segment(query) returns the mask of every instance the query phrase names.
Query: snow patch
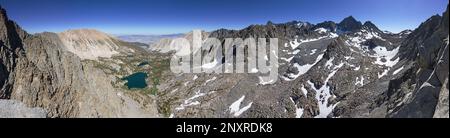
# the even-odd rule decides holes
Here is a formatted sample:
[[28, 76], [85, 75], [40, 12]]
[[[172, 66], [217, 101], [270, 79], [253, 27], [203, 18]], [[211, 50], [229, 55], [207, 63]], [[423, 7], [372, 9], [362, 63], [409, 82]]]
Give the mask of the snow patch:
[[[374, 55], [371, 55], [371, 57], [375, 57], [376, 58], [376, 62], [375, 60], [374, 64], [382, 65], [390, 68], [397, 64], [399, 61], [399, 57], [398, 57], [394, 60], [392, 60], [397, 54], [399, 51], [400, 46], [396, 48], [391, 51], [389, 51], [385, 48], [387, 47], [378, 46], [373, 49], [375, 53]], [[382, 60], [385, 59], [385, 61]]]
[[310, 80], [307, 82], [316, 93], [315, 96], [316, 100], [317, 98], [319, 109], [319, 115], [318, 115], [313, 118], [325, 118], [331, 113], [338, 103], [330, 105], [328, 105], [329, 103], [328, 99], [335, 96], [331, 94], [330, 86], [328, 86], [328, 83], [329, 81], [337, 72], [344, 64], [345, 63], [341, 63], [333, 69], [333, 70], [328, 76], [321, 87], [322, 88], [317, 89], [314, 85]]
[[382, 78], [384, 76], [388, 74], [389, 70], [390, 69], [386, 69], [381, 73], [382, 74], [378, 73], [378, 78]]
[[355, 85], [358, 86], [359, 85], [360, 86], [364, 86], [364, 76], [360, 76], [362, 77], [357, 77], [356, 80]]
[[264, 78], [263, 77], [259, 77], [260, 82], [258, 83], [261, 85], [268, 85], [276, 83], [275, 82], [275, 80], [268, 78], [271, 80], [264, 80]]
[[193, 78], [193, 81], [195, 81], [198, 77], [196, 74]]
[[296, 118], [301, 118], [303, 114], [304, 110], [304, 109], [300, 107], [298, 108], [297, 109], [297, 104], [295, 102], [292, 98], [291, 96], [290, 98], [291, 102], [294, 104], [296, 111], [295, 110], [296, 114]]
[[327, 61], [325, 65], [326, 68], [330, 69], [334, 64], [333, 65], [334, 57], [333, 57]]
[[402, 67], [394, 71], [393, 74], [394, 75], [398, 74], [398, 73], [404, 69], [404, 66], [402, 66]]
[[317, 32], [321, 34], [323, 34], [329, 31], [328, 30], [328, 29], [323, 28], [319, 28], [315, 30]]
[[184, 101], [183, 103], [179, 105], [180, 106], [174, 109], [178, 111], [180, 110], [184, 110], [186, 107], [191, 106], [199, 105], [201, 103], [197, 101], [192, 101], [195, 100], [197, 98], [201, 97], [206, 95], [206, 93], [200, 93], [200, 90], [198, 90], [193, 97], [189, 98], [185, 100]]
[[187, 99], [181, 104], [176, 108], [174, 109], [178, 111], [180, 110], [184, 110], [186, 107], [198, 105], [201, 103], [198, 101], [194, 101], [195, 99], [211, 94], [215, 93], [215, 91], [212, 91], [208, 93], [201, 93], [201, 92], [199, 89], [196, 93], [195, 91], [195, 95]]
[[206, 85], [208, 83], [213, 81], [217, 79], [217, 77], [213, 77], [213, 78], [206, 80], [204, 84], [202, 85]]
[[426, 87], [430, 87], [434, 88], [436, 87], [432, 85], [428, 82], [424, 82], [419, 89], [419, 90]]
[[311, 55], [312, 55], [316, 53], [317, 49], [314, 49], [310, 51], [312, 52], [308, 54]]
[[293, 66], [297, 68], [298, 72], [297, 74], [293, 74], [293, 73], [288, 74], [288, 76], [289, 78], [284, 77], [284, 78], [286, 81], [290, 81], [294, 80], [300, 76], [306, 73], [322, 59], [324, 54], [322, 54], [318, 56], [316, 60], [313, 64], [308, 64], [302, 65], [302, 66], [297, 63], [293, 63], [295, 64]]
[[283, 60], [287, 62], [289, 62], [295, 57], [293, 56], [289, 58], [285, 58], [283, 57], [279, 59]]
[[305, 96], [307, 98], [308, 91], [307, 90], [304, 86], [305, 85], [302, 85], [301, 90], [302, 92]]
[[338, 37], [338, 35], [334, 33], [329, 33], [328, 35], [315, 38], [303, 39], [300, 40], [296, 39], [295, 40], [290, 42], [290, 45], [292, 49], [295, 49], [302, 44], [305, 43], [317, 41], [324, 39], [327, 39], [334, 38]]
[[231, 115], [232, 113], [234, 117], [238, 117], [239, 116], [244, 112], [250, 108], [253, 102], [251, 102], [246, 106], [245, 106], [242, 108], [240, 108], [241, 103], [242, 103], [245, 98], [245, 95], [244, 95], [236, 101], [231, 104], [229, 108], [230, 112]]

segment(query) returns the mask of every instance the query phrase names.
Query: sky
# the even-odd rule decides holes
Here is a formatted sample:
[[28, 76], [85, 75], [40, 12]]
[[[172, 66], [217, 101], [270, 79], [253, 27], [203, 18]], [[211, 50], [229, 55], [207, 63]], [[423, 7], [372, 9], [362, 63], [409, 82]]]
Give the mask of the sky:
[[442, 15], [448, 4], [448, 0], [0, 0], [0, 5], [7, 10], [9, 17], [30, 33], [35, 33], [47, 31], [54, 32], [59, 32], [70, 29], [90, 28], [113, 34], [164, 34], [185, 33], [197, 28], [210, 31], [222, 28], [231, 29], [241, 29], [253, 24], [265, 24], [269, 21], [276, 23], [282, 23], [295, 20], [300, 21], [305, 21], [316, 24], [325, 21], [332, 21], [339, 22], [350, 15], [363, 22], [370, 20], [381, 29], [393, 32], [399, 32], [406, 29], [414, 29], [431, 16], [438, 14]]

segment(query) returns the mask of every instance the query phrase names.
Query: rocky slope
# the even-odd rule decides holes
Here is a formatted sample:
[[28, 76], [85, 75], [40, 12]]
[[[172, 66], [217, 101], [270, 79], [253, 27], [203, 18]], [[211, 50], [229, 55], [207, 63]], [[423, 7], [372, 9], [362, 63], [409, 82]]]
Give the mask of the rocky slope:
[[[167, 53], [175, 50], [176, 48], [177, 50], [177, 44], [175, 44], [173, 43], [175, 39], [180, 38], [184, 38], [190, 42], [192, 46], [192, 44], [193, 32], [190, 32], [184, 35], [178, 35], [171, 37], [173, 38], [168, 37], [162, 38], [155, 43], [150, 44], [149, 49], [150, 51], [154, 51], [162, 53]], [[205, 39], [208, 37], [208, 33], [203, 31], [202, 32], [202, 38]]]
[[0, 117], [9, 118], [44, 118], [46, 117], [46, 113], [44, 109], [40, 108], [30, 108], [23, 104], [23, 103], [12, 100], [4, 100], [0, 99]]

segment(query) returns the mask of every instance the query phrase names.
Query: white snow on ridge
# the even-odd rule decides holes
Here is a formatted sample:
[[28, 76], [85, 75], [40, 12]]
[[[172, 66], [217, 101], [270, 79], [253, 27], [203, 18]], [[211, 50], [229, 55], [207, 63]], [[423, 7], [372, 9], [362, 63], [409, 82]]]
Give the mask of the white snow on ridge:
[[236, 101], [231, 104], [229, 108], [230, 112], [231, 115], [232, 113], [234, 117], [238, 117], [239, 116], [244, 112], [250, 108], [253, 102], [251, 102], [246, 106], [242, 108], [240, 108], [241, 103], [242, 103], [245, 98], [245, 95], [244, 95]]
[[304, 39], [300, 40], [296, 39], [295, 40], [290, 42], [290, 45], [292, 49], [296, 49], [299, 46], [304, 43], [312, 42], [324, 39], [333, 38], [335, 38], [339, 36], [335, 33], [330, 33], [330, 34], [316, 38]]
[[389, 70], [390, 69], [386, 69], [381, 73], [382, 74], [378, 73], [378, 78], [382, 78], [384, 76], [388, 74]]
[[426, 87], [430, 87], [435, 88], [435, 86], [434, 86], [428, 82], [424, 82], [419, 89], [419, 90]]
[[293, 56], [289, 58], [285, 58], [283, 57], [279, 59], [283, 60], [287, 62], [289, 62], [295, 57]]
[[444, 40], [447, 46], [448, 44], [449, 46], [449, 36], [446, 36], [448, 37]]
[[[355, 47], [359, 49], [362, 49], [363, 46], [361, 45], [364, 42], [370, 39], [377, 38], [381, 40], [386, 41], [386, 40], [379, 36], [380, 35], [376, 32], [374, 32], [368, 31], [364, 29], [359, 32], [356, 33], [356, 36], [348, 38], [350, 39], [346, 41], [347, 44]], [[366, 46], [364, 46], [364, 47], [368, 47]]]
[[311, 53], [308, 55], [312, 55], [316, 53], [317, 49], [313, 49], [312, 51], [311, 49]]
[[193, 78], [193, 81], [195, 81], [198, 77], [196, 74]]
[[214, 77], [210, 79], [205, 81], [206, 82], [202, 85], [206, 85], [206, 84], [217, 79], [217, 77]]
[[302, 92], [305, 96], [307, 98], [308, 91], [305, 89], [304, 85], [302, 85], [301, 90]]
[[352, 70], [356, 71], [360, 70], [360, 67], [362, 66], [357, 66], [359, 67], [356, 67]]
[[299, 53], [301, 51], [297, 49], [297, 50], [292, 51], [294, 52], [288, 52], [288, 54], [295, 55]]
[[361, 37], [361, 38], [366, 40], [369, 39], [376, 38], [384, 41], [386, 40], [379, 36], [380, 35], [376, 32], [368, 31], [364, 29], [360, 30], [362, 31], [355, 33], [359, 36], [357, 37]]
[[194, 106], [194, 105], [198, 105], [201, 103], [197, 101], [192, 101], [195, 100], [197, 98], [201, 97], [206, 95], [208, 93], [201, 93], [199, 89], [195, 94], [195, 95], [190, 98], [189, 98], [185, 100], [184, 101], [179, 107], [175, 108], [176, 111], [177, 109], [177, 111], [185, 109], [185, 107]]
[[[343, 57], [346, 59], [344, 60], [351, 60], [356, 59], [354, 57], [348, 56]], [[350, 47], [350, 49], [351, 49], [351, 48]]]
[[324, 28], [319, 28], [315, 30], [313, 30], [321, 34], [328, 32], [328, 30]]
[[362, 77], [357, 77], [356, 79], [355, 86], [356, 86], [360, 85], [358, 86], [364, 86], [364, 76], [360, 76]]
[[194, 101], [195, 99], [211, 94], [215, 93], [215, 91], [213, 91], [206, 93], [201, 93], [201, 92], [199, 89], [196, 93], [195, 91], [195, 95], [187, 99], [181, 104], [176, 108], [174, 109], [178, 111], [180, 110], [184, 110], [186, 107], [198, 105], [201, 103], [198, 101]]
[[304, 109], [300, 107], [301, 108], [296, 108], [296, 118], [301, 118], [303, 114], [304, 110]]
[[373, 63], [375, 64], [388, 67], [388, 68], [384, 70], [381, 74], [379, 72], [378, 74], [378, 78], [382, 78], [383, 76], [388, 75], [388, 73], [392, 67], [396, 65], [399, 61], [400, 59], [398, 56], [394, 61], [393, 58], [398, 54], [400, 46], [390, 51], [387, 50], [386, 47], [378, 46], [373, 49], [375, 53], [375, 54], [369, 56], [376, 58], [376, 61]]
[[333, 57], [327, 61], [325, 65], [326, 68], [330, 69], [333, 65], [334, 57]]
[[398, 73], [404, 69], [404, 66], [402, 66], [402, 67], [394, 71], [393, 74], [394, 75], [398, 74]]
[[298, 39], [294, 39], [296, 40], [292, 41], [289, 43], [292, 49], [296, 49], [301, 43], [298, 42]]
[[[320, 54], [322, 55], [319, 55], [314, 63], [312, 64], [299, 65], [298, 63], [294, 63], [294, 65], [293, 66], [297, 68], [298, 72], [297, 74], [292, 74], [294, 73], [288, 74], [288, 77], [290, 78], [283, 77], [286, 81], [290, 81], [294, 80], [300, 76], [306, 73], [322, 59], [324, 54]], [[290, 79], [291, 78], [293, 79]]]

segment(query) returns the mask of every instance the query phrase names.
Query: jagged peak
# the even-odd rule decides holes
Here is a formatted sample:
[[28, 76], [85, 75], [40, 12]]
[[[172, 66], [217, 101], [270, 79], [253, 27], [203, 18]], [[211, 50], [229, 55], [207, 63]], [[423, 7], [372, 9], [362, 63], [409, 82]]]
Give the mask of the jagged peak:
[[6, 15], [6, 10], [1, 7], [1, 4], [0, 6], [0, 13], [1, 17], [5, 17]]
[[349, 16], [345, 18], [338, 24], [347, 23], [362, 23], [357, 20], [352, 16]]
[[358, 30], [362, 28], [362, 24], [361, 22], [356, 20], [353, 16], [348, 16], [350, 17], [347, 17], [339, 23], [339, 26], [342, 31], [354, 31]]
[[363, 26], [368, 28], [369, 29], [373, 29], [377, 31], [380, 31], [380, 29], [374, 24], [370, 21], [366, 21], [363, 25]]
[[13, 39], [23, 39], [28, 36], [28, 33], [25, 31], [17, 24], [13, 21], [9, 19], [8, 14], [7, 16], [7, 11], [3, 8], [2, 8], [0, 4], [0, 28], [4, 28], [2, 29], [0, 29], [0, 39], [5, 39], [8, 37], [12, 38]]
[[402, 31], [398, 34], [403, 35], [408, 35], [412, 33], [413, 31], [414, 30], [407, 29]]
[[319, 23], [314, 26], [314, 29], [321, 28], [330, 29], [328, 30], [336, 31], [337, 25], [335, 22], [331, 21], [325, 21], [320, 23]]

